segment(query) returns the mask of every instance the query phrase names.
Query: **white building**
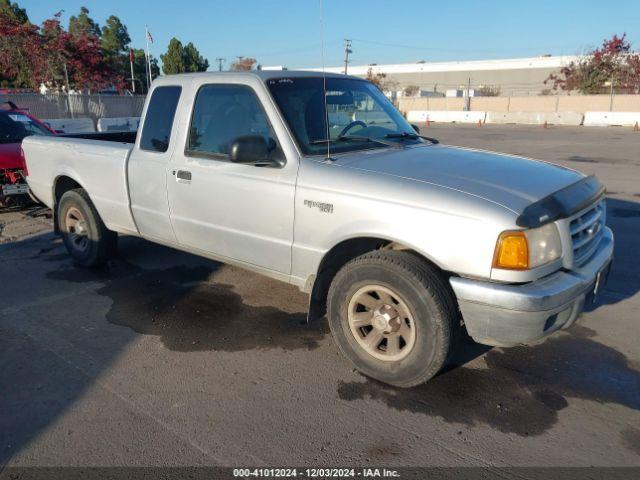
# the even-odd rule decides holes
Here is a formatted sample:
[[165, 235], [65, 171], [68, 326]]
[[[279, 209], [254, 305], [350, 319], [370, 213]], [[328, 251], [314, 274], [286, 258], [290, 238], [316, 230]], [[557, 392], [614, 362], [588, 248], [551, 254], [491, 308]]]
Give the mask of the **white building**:
[[[424, 62], [400, 64], [348, 66], [349, 75], [366, 76], [370, 68], [373, 74], [384, 73], [390, 81], [397, 85], [394, 89], [400, 91], [406, 86], [413, 85], [420, 87], [421, 91], [438, 92], [443, 94], [448, 90], [465, 90], [468, 86], [477, 91], [485, 89], [499, 89], [500, 95], [537, 95], [547, 89], [552, 88], [550, 84], [545, 85], [544, 81], [553, 73], [558, 73], [562, 67], [580, 59], [578, 56], [544, 56], [540, 57], [492, 60], [444, 62]], [[336, 73], [344, 72], [344, 66], [339, 67], [327, 67], [325, 71]], [[312, 68], [307, 70], [321, 70], [321, 68]]]

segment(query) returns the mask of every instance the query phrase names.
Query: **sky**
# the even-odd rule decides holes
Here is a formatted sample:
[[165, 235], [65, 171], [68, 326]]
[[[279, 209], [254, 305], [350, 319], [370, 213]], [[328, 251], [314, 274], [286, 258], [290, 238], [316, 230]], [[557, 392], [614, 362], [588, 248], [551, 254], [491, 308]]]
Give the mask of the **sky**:
[[626, 32], [635, 49], [640, 51], [640, 0], [595, 1], [591, 0], [471, 1], [385, 0], [210, 0], [16, 0], [26, 10], [33, 23], [40, 23], [63, 8], [62, 21], [66, 25], [70, 16], [78, 13], [81, 6], [88, 7], [91, 17], [101, 25], [112, 14], [117, 15], [127, 27], [135, 48], [144, 48], [146, 24], [155, 39], [150, 51], [156, 57], [165, 52], [170, 39], [175, 36], [185, 44], [192, 41], [213, 68], [217, 68], [216, 57], [226, 58], [226, 68], [239, 56], [254, 57], [264, 66], [285, 65], [288, 69], [322, 66], [323, 40], [325, 66], [340, 66], [344, 57], [344, 38], [352, 39], [351, 65], [358, 65], [431, 61], [477, 60], [536, 56], [545, 54], [560, 55], [580, 54], [599, 45], [605, 37]]

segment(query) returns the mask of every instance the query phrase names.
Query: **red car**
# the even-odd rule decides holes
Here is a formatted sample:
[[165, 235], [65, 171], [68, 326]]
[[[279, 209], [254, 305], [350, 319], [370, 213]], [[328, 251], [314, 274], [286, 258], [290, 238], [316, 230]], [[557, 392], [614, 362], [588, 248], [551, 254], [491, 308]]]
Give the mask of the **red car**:
[[25, 179], [25, 173], [26, 165], [22, 154], [21, 143], [26, 136], [33, 135], [52, 135], [56, 133], [47, 125], [19, 108], [11, 102], [6, 102], [10, 109], [0, 110], [0, 206], [19, 205], [27, 202], [29, 197], [29, 189]]

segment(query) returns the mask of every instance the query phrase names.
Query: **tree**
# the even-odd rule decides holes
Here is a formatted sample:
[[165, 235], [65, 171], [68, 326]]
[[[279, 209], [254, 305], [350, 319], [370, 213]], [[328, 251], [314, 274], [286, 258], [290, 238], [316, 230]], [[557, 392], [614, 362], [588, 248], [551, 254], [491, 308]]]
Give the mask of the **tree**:
[[[0, 15], [0, 83], [4, 86], [22, 88], [39, 86], [35, 82], [35, 78], [40, 75], [44, 64], [44, 53], [41, 46], [41, 38], [38, 27], [28, 22], [23, 22], [24, 18], [19, 15], [14, 15], [12, 10], [1, 10]], [[2, 4], [4, 8], [8, 4]]]
[[120, 20], [117, 16], [111, 15], [106, 21], [101, 33], [100, 42], [104, 62], [108, 65], [111, 70], [117, 73], [118, 77], [122, 78], [126, 78], [130, 77], [129, 57], [129, 45], [131, 40], [126, 26]]
[[405, 87], [403, 91], [403, 95], [406, 97], [413, 97], [419, 94], [420, 90], [420, 87], [416, 85], [409, 85]]
[[105, 26], [102, 27], [101, 44], [102, 49], [106, 57], [116, 57], [124, 55], [127, 51], [131, 40], [126, 27], [117, 16], [112, 15], [107, 20]]
[[231, 65], [230, 70], [239, 71], [247, 71], [252, 70], [257, 61], [255, 58], [248, 57], [244, 58], [240, 58], [235, 62]]
[[89, 11], [85, 6], [81, 7], [79, 16], [71, 16], [69, 20], [69, 26], [68, 30], [71, 35], [76, 36], [83, 34], [100, 38], [101, 34], [101, 30], [98, 24], [93, 19], [89, 17]]
[[196, 47], [190, 42], [185, 46], [184, 51], [184, 59], [185, 67], [187, 72], [200, 72], [205, 71], [209, 68], [209, 64], [208, 60], [202, 57]]
[[575, 62], [571, 62], [568, 66], [562, 68], [559, 75], [551, 74], [544, 82], [551, 83], [554, 90], [577, 91], [584, 94], [592, 94], [607, 93], [611, 91], [618, 93], [640, 93], [640, 54], [632, 52], [631, 45], [626, 39], [626, 33], [619, 37], [615, 35], [610, 39], [605, 39], [601, 46]]
[[187, 72], [195, 72], [206, 71], [209, 66], [208, 60], [202, 57], [196, 47], [190, 42], [184, 47], [178, 39], [174, 37], [170, 41], [166, 54], [160, 56], [163, 63], [163, 72], [166, 74], [175, 74]]
[[95, 91], [112, 85], [121, 90], [124, 86], [124, 79], [122, 75], [108, 64], [102, 54], [100, 41], [96, 36], [80, 33], [75, 36], [61, 28], [58, 13], [54, 18], [43, 22], [41, 29], [42, 43], [45, 59], [41, 82], [49, 83], [56, 89], [66, 85], [68, 79], [70, 89], [83, 90]]
[[85, 89], [96, 90], [107, 85], [122, 86], [122, 77], [115, 72], [104, 62], [99, 41], [97, 37], [81, 33], [76, 36], [70, 34], [61, 27], [59, 14], [45, 21], [40, 28], [29, 23], [22, 23], [15, 16], [8, 14], [0, 14], [0, 70], [3, 84], [15, 87], [28, 87], [37, 89], [42, 82], [57, 90], [65, 86], [68, 78], [70, 87], [79, 90]]
[[175, 37], [170, 40], [166, 54], [161, 54], [160, 58], [163, 64], [163, 72], [168, 75], [182, 73], [186, 71], [184, 60], [184, 49], [182, 43]]
[[14, 3], [9, 0], [0, 0], [0, 16], [4, 17], [6, 16], [12, 19], [21, 24], [29, 23], [29, 20], [25, 9], [19, 7], [18, 3]]
[[396, 82], [388, 80], [386, 73], [380, 72], [374, 74], [372, 68], [369, 68], [367, 72], [366, 79], [375, 85], [378, 89], [384, 93], [389, 91], [393, 88], [397, 86]]
[[501, 86], [483, 85], [477, 89], [478, 96], [491, 97], [495, 97], [500, 96], [501, 92]]
[[[145, 51], [142, 49], [133, 49], [134, 65], [134, 77], [136, 81], [136, 93], [146, 93], [147, 89], [147, 64]], [[158, 60], [152, 56], [150, 62], [151, 64], [152, 78], [156, 78], [160, 73], [160, 69], [158, 65]], [[130, 75], [126, 75], [129, 80], [127, 84], [130, 85]]]

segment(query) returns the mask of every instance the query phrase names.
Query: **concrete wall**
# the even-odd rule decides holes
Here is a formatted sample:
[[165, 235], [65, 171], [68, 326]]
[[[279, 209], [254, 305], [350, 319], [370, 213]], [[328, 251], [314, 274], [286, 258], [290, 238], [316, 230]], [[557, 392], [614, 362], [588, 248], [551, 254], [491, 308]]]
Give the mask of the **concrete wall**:
[[584, 123], [585, 126], [635, 126], [640, 124], [640, 112], [612, 112], [606, 111], [602, 112], [594, 111], [590, 111], [585, 114]]
[[[471, 110], [476, 111], [507, 112], [577, 112], [583, 114], [588, 111], [610, 111], [610, 95], [591, 95], [569, 96], [561, 96], [496, 97], [471, 97]], [[463, 110], [465, 100], [461, 98], [404, 98], [399, 100], [399, 109], [403, 112], [414, 110]], [[640, 112], [640, 95], [614, 95], [611, 112]]]
[[[584, 116], [582, 113], [566, 111], [568, 112], [487, 112], [485, 118], [486, 123], [505, 124], [519, 124], [542, 125], [546, 124], [557, 125], [565, 125], [578, 126], [582, 124]], [[468, 113], [475, 113], [473, 112], [465, 112]]]
[[79, 118], [75, 119], [65, 118], [60, 119], [41, 119], [54, 130], [62, 131], [65, 133], [91, 133], [96, 131], [95, 124], [91, 118]]

